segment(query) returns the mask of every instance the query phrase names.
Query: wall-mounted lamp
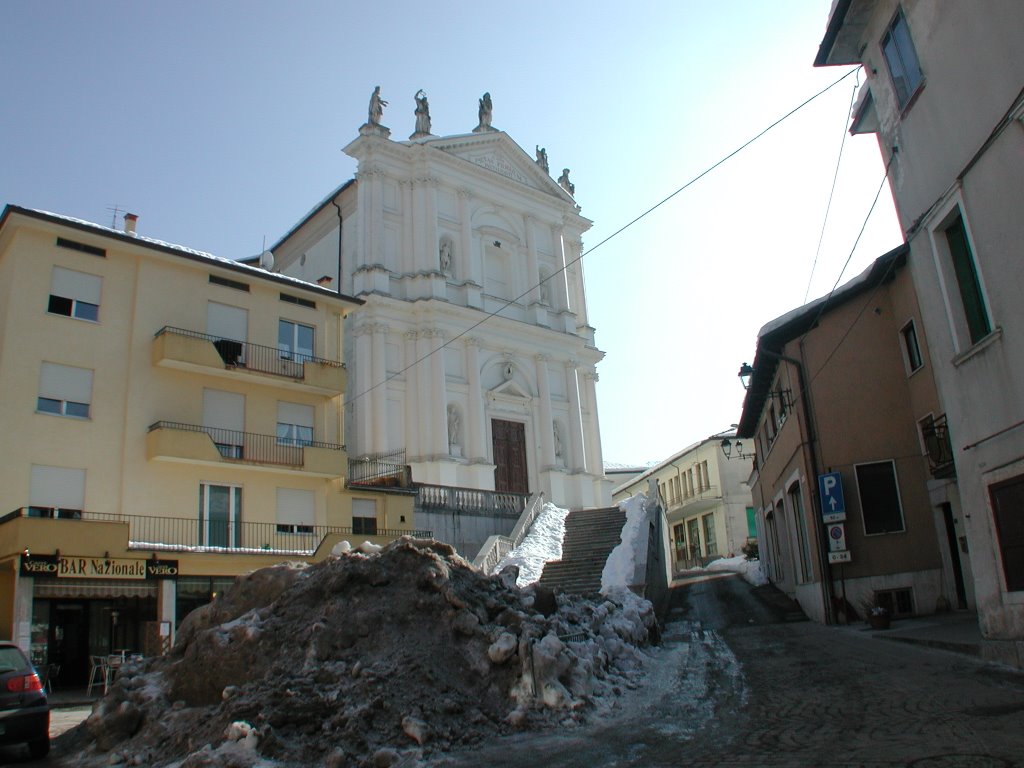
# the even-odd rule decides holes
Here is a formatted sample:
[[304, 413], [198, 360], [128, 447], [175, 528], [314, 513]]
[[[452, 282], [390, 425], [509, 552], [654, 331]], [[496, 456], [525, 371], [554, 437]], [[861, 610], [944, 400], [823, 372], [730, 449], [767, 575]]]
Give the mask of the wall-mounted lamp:
[[748, 363], [744, 362], [741, 366], [737, 375], [740, 379], [742, 385], [745, 390], [749, 390], [751, 380], [754, 370]]
[[743, 449], [743, 445], [741, 440], [733, 440], [726, 436], [721, 442], [720, 446], [726, 458], [731, 460], [732, 458], [743, 459], [748, 459], [753, 457], [755, 453], [745, 453]]

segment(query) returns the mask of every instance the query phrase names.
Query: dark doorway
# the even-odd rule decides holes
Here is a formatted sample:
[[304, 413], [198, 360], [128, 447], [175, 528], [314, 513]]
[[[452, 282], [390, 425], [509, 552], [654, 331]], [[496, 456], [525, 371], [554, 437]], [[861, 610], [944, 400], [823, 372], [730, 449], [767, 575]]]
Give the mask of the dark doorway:
[[80, 600], [60, 599], [48, 601], [50, 605], [49, 651], [48, 655], [50, 664], [59, 664], [61, 670], [56, 682], [55, 686], [84, 686], [87, 681], [89, 665], [89, 632], [90, 600]]
[[499, 420], [495, 419], [492, 423], [492, 440], [495, 469], [495, 490], [499, 492], [524, 493], [529, 493], [527, 466], [525, 428], [523, 423]]
[[952, 508], [949, 503], [942, 503], [940, 507], [944, 520], [949, 551], [955, 584], [957, 599], [957, 607], [962, 610], [967, 608], [967, 600], [957, 536]]

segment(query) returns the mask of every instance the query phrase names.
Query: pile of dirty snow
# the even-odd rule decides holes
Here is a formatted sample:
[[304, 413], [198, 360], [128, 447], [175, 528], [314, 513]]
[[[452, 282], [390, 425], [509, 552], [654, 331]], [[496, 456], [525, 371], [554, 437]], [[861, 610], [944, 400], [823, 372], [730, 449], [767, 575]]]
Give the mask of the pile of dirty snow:
[[707, 564], [706, 571], [721, 571], [738, 573], [749, 583], [754, 586], [763, 586], [769, 582], [761, 560], [749, 560], [743, 555], [733, 557], [717, 559]]
[[636, 557], [646, 543], [648, 514], [647, 507], [647, 496], [641, 492], [619, 503], [619, 507], [627, 516], [620, 535], [620, 542], [611, 552], [602, 571], [601, 592], [606, 593], [610, 590], [635, 583]]
[[535, 588], [518, 589], [513, 571], [485, 577], [443, 543], [403, 538], [378, 551], [347, 551], [315, 565], [290, 563], [264, 568], [238, 578], [231, 589], [185, 618], [170, 654], [125, 667], [84, 724], [61, 737], [55, 745], [72, 766], [141, 765], [166, 768], [391, 765], [472, 744], [515, 729], [579, 722], [599, 704], [608, 704], [642, 672], [642, 651], [656, 622], [651, 605], [626, 590], [616, 590], [597, 601], [560, 597], [549, 616], [534, 610]]

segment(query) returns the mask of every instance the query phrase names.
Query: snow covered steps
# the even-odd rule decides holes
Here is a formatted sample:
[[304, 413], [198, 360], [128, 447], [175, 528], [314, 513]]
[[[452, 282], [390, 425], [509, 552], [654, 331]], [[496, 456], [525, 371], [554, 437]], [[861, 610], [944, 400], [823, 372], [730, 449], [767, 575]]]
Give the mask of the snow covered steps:
[[562, 560], [550, 561], [545, 564], [539, 583], [556, 591], [585, 595], [599, 593], [603, 568], [611, 551], [618, 545], [626, 515], [618, 507], [610, 508], [571, 511], [566, 518]]

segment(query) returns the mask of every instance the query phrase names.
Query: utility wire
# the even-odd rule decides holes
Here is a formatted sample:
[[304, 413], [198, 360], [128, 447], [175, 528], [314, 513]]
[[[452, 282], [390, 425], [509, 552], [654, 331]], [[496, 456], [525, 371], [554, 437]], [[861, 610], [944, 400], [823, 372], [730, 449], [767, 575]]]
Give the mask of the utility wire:
[[566, 263], [552, 274], [512, 299], [508, 300], [499, 308], [486, 314], [483, 318], [434, 349], [421, 356], [401, 369], [386, 376], [384, 380], [373, 385], [345, 401], [344, 405], [349, 406], [364, 396], [394, 379], [468, 334], [529, 294], [534, 290], [563, 272], [638, 222], [751, 145], [780, 124], [859, 70], [859, 66], [848, 71], [840, 77], [786, 113], [734, 150], [723, 157], [673, 192], [603, 239], [594, 246]]
[[859, 85], [859, 75], [851, 93], [850, 105], [843, 121], [841, 142], [827, 205], [812, 267], [804, 297], [803, 303], [807, 303], [813, 277], [820, 254], [827, 223], [833, 199], [845, 146], [846, 138], [848, 134], [847, 126], [848, 116], [851, 112]]

